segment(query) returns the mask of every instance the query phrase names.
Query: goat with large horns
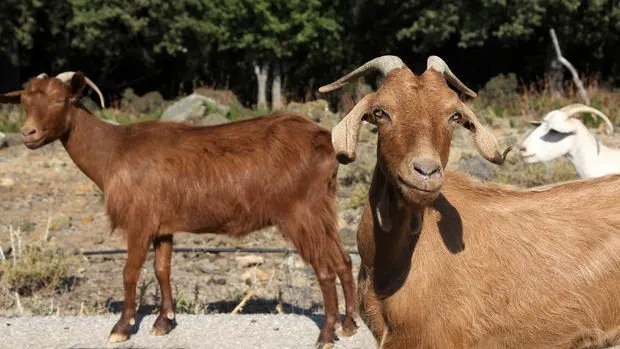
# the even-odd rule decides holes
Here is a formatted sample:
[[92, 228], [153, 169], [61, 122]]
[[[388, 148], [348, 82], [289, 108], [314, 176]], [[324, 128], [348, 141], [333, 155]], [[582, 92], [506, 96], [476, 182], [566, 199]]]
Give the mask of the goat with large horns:
[[358, 292], [362, 317], [384, 349], [410, 348], [600, 348], [620, 343], [620, 201], [620, 176], [611, 176], [526, 190], [495, 184], [483, 184], [457, 171], [445, 170], [449, 157], [453, 128], [460, 124], [470, 131], [481, 156], [494, 163], [501, 164], [510, 148], [502, 152], [494, 136], [482, 126], [472, 111], [447, 84], [472, 97], [476, 94], [465, 86], [439, 57], [429, 57], [425, 73], [416, 76], [397, 56], [383, 56], [370, 61], [359, 69], [332, 84], [320, 88], [321, 92], [331, 91], [370, 71], [381, 71], [385, 76], [384, 84], [375, 92], [365, 96], [333, 130], [332, 140], [340, 162], [354, 161], [358, 135], [363, 119], [378, 127], [377, 162], [357, 234], [361, 263], [358, 281]]

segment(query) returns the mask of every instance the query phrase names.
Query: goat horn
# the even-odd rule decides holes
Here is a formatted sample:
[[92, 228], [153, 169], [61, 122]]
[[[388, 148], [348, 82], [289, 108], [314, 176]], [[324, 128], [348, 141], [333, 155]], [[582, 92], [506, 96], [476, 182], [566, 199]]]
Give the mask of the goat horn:
[[437, 56], [430, 56], [427, 60], [427, 70], [431, 68], [438, 72], [443, 74], [446, 80], [453, 84], [457, 89], [466, 94], [472, 97], [476, 97], [478, 95], [470, 89], [458, 79], [450, 69], [447, 64], [444, 60]]
[[574, 117], [578, 114], [584, 112], [588, 112], [593, 113], [600, 117], [604, 121], [610, 130], [610, 134], [614, 132], [614, 126], [607, 116], [600, 111], [592, 107], [577, 103], [576, 104], [572, 104], [564, 107], [559, 110], [564, 113], [569, 118]]
[[[89, 78], [85, 76], [85, 80], [87, 84], [88, 85], [97, 93], [100, 99], [101, 107], [105, 108], [104, 98], [101, 92], [94, 82], [92, 82]], [[70, 72], [64, 72], [57, 75], [56, 78], [60, 80], [65, 84], [71, 81], [72, 77], [74, 76], [75, 72], [68, 71]]]
[[368, 72], [378, 70], [386, 77], [392, 70], [406, 67], [402, 60], [399, 57], [390, 55], [384, 55], [373, 59], [367, 62], [352, 72], [344, 76], [332, 83], [319, 88], [319, 93], [326, 93], [337, 89], [343, 86], [352, 80], [360, 77], [368, 73]]
[[48, 77], [49, 76], [45, 73], [42, 73], [38, 75], [35, 77], [38, 79], [47, 79]]

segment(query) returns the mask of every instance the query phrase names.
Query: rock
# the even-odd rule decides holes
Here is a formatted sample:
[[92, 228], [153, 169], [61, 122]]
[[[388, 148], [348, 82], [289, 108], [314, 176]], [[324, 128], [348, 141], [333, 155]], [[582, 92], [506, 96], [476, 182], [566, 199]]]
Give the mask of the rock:
[[23, 144], [23, 141], [20, 133], [7, 133], [5, 134], [0, 132], [0, 149], [3, 148], [18, 145]]
[[341, 119], [341, 115], [331, 112], [327, 101], [319, 99], [319, 100], [303, 103], [292, 102], [287, 105], [285, 109], [288, 112], [300, 114], [331, 130]]
[[291, 255], [287, 257], [284, 263], [288, 266], [289, 269], [302, 269], [306, 268], [306, 264], [301, 257], [297, 254], [291, 254]]
[[227, 123], [231, 122], [230, 121], [230, 120], [218, 113], [213, 113], [206, 116], [197, 122], [196, 125], [203, 126], [212, 126]]
[[258, 265], [260, 265], [264, 263], [264, 259], [262, 256], [254, 255], [247, 255], [245, 256], [239, 256], [235, 257], [236, 262], [237, 262], [240, 267], [248, 267]]
[[222, 278], [211, 278], [207, 281], [207, 285], [226, 285], [227, 281], [226, 279]]
[[81, 222], [83, 225], [87, 225], [93, 222], [94, 218], [93, 215], [89, 214], [82, 216], [81, 221]]
[[269, 274], [257, 268], [253, 268], [248, 270], [247, 270], [241, 275], [241, 279], [247, 284], [250, 285], [255, 283], [255, 281], [265, 281], [269, 280], [270, 276]]
[[219, 105], [214, 99], [194, 93], [176, 102], [166, 109], [161, 118], [161, 120], [172, 121], [179, 121], [195, 123], [199, 122], [206, 115], [217, 113], [225, 116], [228, 112], [230, 107]]
[[14, 180], [10, 177], [2, 177], [4, 178], [0, 178], [0, 186], [5, 187], [10, 187], [14, 185], [15, 184], [15, 180]]
[[71, 217], [63, 214], [62, 214], [52, 219], [50, 226], [50, 230], [53, 231], [57, 231], [70, 226], [71, 224]]
[[0, 148], [8, 147], [8, 144], [6, 135], [4, 133], [0, 132]]

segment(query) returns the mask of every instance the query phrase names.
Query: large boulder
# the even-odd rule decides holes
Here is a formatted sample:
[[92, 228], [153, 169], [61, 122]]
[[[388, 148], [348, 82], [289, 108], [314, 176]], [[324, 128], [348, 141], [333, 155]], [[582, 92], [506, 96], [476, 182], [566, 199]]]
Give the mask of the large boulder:
[[292, 102], [287, 105], [285, 110], [292, 113], [300, 114], [314, 121], [324, 127], [331, 130], [341, 119], [341, 115], [331, 112], [327, 101], [319, 99], [311, 102], [303, 103]]
[[[166, 109], [161, 118], [161, 120], [171, 121], [188, 122], [195, 124], [201, 123], [204, 118], [212, 114], [226, 115], [230, 107], [218, 104], [214, 99], [194, 93], [176, 102]], [[204, 121], [208, 123], [217, 120], [223, 122], [225, 121], [221, 118], [214, 117], [211, 121]]]

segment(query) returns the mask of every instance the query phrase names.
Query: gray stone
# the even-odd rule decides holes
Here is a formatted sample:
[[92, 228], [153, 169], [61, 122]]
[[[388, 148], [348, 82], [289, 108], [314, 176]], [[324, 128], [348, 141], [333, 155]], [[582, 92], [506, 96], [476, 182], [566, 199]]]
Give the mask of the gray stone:
[[312, 102], [303, 103], [291, 102], [286, 107], [286, 111], [303, 115], [304, 116], [326, 128], [332, 130], [341, 119], [341, 115], [336, 113], [332, 113], [329, 108], [328, 101], [323, 100], [310, 101]]
[[218, 113], [213, 113], [207, 115], [196, 123], [196, 125], [203, 126], [211, 126], [228, 123], [230, 122], [230, 120]]
[[208, 97], [207, 97], [194, 93], [176, 102], [166, 109], [161, 118], [161, 120], [172, 121], [181, 121], [198, 122], [206, 115], [216, 112], [223, 114], [228, 114], [228, 107], [219, 105], [216, 101]]

